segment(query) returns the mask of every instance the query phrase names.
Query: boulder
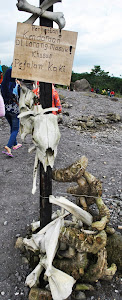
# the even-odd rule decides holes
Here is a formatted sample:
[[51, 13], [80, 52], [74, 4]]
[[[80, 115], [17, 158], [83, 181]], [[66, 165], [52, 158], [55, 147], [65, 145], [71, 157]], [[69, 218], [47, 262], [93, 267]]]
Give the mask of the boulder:
[[74, 87], [76, 91], [91, 91], [91, 87], [89, 83], [86, 79], [83, 79], [75, 81]]

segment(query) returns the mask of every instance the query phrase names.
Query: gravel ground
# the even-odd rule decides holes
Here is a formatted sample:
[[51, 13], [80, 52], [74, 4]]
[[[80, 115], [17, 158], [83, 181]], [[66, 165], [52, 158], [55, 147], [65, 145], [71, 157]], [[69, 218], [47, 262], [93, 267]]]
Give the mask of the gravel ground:
[[[63, 122], [59, 124], [61, 135], [60, 142], [58, 148], [58, 153], [55, 162], [55, 168], [62, 168], [68, 166], [79, 158], [84, 154], [88, 159], [88, 165], [87, 170], [102, 181], [103, 190], [102, 197], [110, 210], [111, 218], [110, 222], [115, 229], [119, 231], [118, 227], [121, 225], [122, 175], [122, 97], [118, 101], [114, 101], [107, 97], [90, 93], [75, 92], [59, 89], [58, 91], [61, 97], [63, 105]], [[0, 138], [1, 142], [0, 149], [0, 169], [1, 209], [0, 221], [1, 229], [0, 236], [1, 244], [0, 255], [1, 259], [0, 282], [0, 300], [28, 300], [29, 289], [25, 285], [26, 276], [30, 273], [29, 267], [23, 255], [15, 247], [15, 243], [18, 236], [25, 237], [31, 222], [39, 219], [39, 174], [37, 181], [37, 191], [34, 197], [31, 193], [32, 185], [32, 176], [34, 160], [34, 154], [28, 154], [28, 148], [31, 142], [30, 136], [27, 137], [23, 145], [23, 147], [13, 152], [14, 158], [5, 157], [2, 153], [3, 147], [6, 143], [9, 137], [9, 128], [5, 118], [0, 120]], [[121, 292], [120, 275], [118, 271], [111, 282], [99, 281], [95, 284], [95, 291], [85, 293], [86, 300], [120, 300], [122, 296]], [[109, 113], [120, 114], [120, 120], [117, 122], [112, 121], [99, 127], [85, 130], [73, 125], [76, 120], [81, 116], [85, 116], [92, 115], [97, 117], [104, 116]], [[70, 183], [61, 183], [53, 182], [53, 195], [66, 195], [66, 190]], [[20, 135], [17, 142], [21, 142]], [[69, 194], [68, 199], [73, 198]]]

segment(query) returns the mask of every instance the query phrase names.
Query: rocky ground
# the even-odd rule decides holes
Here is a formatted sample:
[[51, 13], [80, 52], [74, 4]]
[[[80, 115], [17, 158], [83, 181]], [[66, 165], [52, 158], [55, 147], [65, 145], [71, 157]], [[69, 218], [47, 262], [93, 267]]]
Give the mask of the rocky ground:
[[[68, 166], [79, 158], [84, 154], [88, 159], [88, 165], [87, 170], [101, 180], [103, 188], [102, 198], [110, 210], [111, 217], [110, 224], [119, 232], [121, 232], [121, 220], [122, 214], [121, 210], [122, 190], [122, 98], [117, 99], [112, 99], [105, 96], [97, 95], [93, 93], [75, 92], [59, 89], [58, 91], [62, 100], [63, 112], [63, 121], [59, 124], [61, 135], [57, 156], [55, 162], [55, 168], [62, 168]], [[1, 142], [0, 149], [0, 171], [1, 211], [0, 220], [1, 230], [0, 234], [1, 246], [0, 255], [1, 259], [0, 280], [0, 300], [28, 300], [29, 288], [25, 286], [25, 281], [26, 277], [30, 272], [30, 268], [24, 255], [15, 248], [15, 244], [17, 237], [21, 236], [25, 237], [32, 220], [39, 220], [39, 174], [37, 182], [37, 191], [34, 197], [31, 193], [32, 185], [32, 176], [34, 160], [34, 154], [28, 154], [28, 148], [31, 143], [31, 139], [29, 135], [23, 144], [23, 147], [13, 152], [14, 158], [7, 157], [2, 154], [3, 147], [7, 142], [9, 135], [9, 128], [5, 118], [0, 120], [0, 138]], [[96, 300], [120, 300], [122, 296], [121, 291], [121, 285], [120, 272], [117, 272], [111, 282], [99, 281], [94, 284], [95, 291], [87, 292], [79, 295], [79, 299]], [[73, 196], [65, 194], [68, 186], [69, 188], [70, 183], [58, 183], [53, 181], [53, 195], [66, 195], [70, 199], [74, 201]], [[21, 142], [20, 135], [17, 140]]]

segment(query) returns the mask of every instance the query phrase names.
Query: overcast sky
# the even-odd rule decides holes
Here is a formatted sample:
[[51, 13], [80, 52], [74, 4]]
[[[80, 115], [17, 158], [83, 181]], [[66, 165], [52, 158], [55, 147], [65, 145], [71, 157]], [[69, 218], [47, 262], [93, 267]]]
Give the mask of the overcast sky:
[[[100, 65], [102, 70], [108, 71], [110, 75], [118, 76], [122, 76], [122, 0], [62, 0], [62, 3], [54, 4], [54, 11], [63, 11], [66, 21], [65, 30], [74, 31], [78, 32], [78, 37], [73, 67], [73, 71], [79, 73], [86, 72], [90, 72], [94, 65]], [[30, 15], [26, 13], [18, 11], [16, 6], [17, 0], [1, 0], [0, 7], [0, 57], [1, 63], [9, 66], [11, 64], [13, 57], [15, 36], [16, 32], [16, 26], [17, 22], [24, 22]], [[38, 6], [39, 4], [39, 0], [28, 0], [29, 3]], [[54, 23], [54, 27], [57, 28], [57, 27]]]

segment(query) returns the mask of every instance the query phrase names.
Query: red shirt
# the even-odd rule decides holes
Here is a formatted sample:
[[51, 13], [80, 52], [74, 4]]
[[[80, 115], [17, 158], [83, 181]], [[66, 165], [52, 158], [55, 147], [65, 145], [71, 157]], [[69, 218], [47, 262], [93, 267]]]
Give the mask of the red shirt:
[[112, 90], [110, 94], [113, 95], [116, 93], [113, 91]]
[[[60, 100], [58, 93], [55, 89], [53, 85], [52, 87], [52, 107], [54, 107], [58, 108], [58, 111], [54, 111], [52, 112], [54, 115], [58, 115], [57, 114], [62, 112], [62, 108]], [[39, 87], [35, 88], [37, 89], [33, 89], [33, 91], [39, 98]]]
[[60, 100], [58, 93], [55, 89], [56, 88], [52, 87], [52, 107], [54, 107], [58, 108], [58, 111], [57, 112], [53, 111], [52, 113], [56, 115], [58, 114], [56, 113], [61, 113], [62, 112], [62, 108]]

